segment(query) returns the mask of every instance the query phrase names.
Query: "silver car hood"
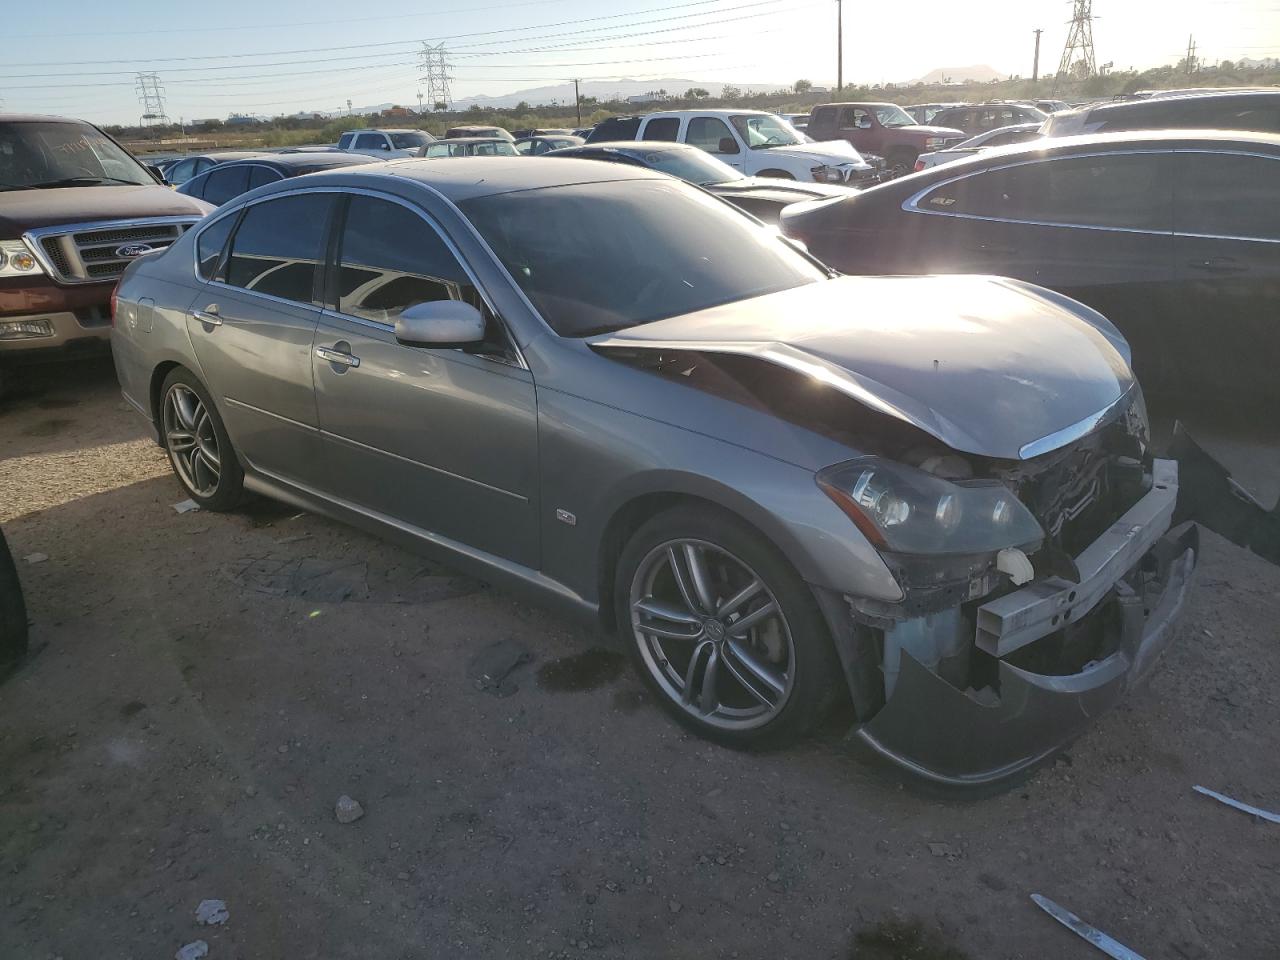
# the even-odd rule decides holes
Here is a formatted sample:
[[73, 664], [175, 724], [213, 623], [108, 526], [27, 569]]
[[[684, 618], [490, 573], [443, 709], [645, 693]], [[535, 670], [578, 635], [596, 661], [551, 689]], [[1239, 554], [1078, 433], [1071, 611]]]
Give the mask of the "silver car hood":
[[1028, 459], [1065, 445], [1094, 430], [1119, 408], [1134, 384], [1124, 340], [1101, 315], [1072, 300], [1023, 282], [991, 277], [844, 277], [623, 329], [588, 340], [597, 349], [685, 350], [753, 356], [812, 376], [815, 382], [841, 391], [874, 409], [916, 426], [955, 450], [1001, 459]]

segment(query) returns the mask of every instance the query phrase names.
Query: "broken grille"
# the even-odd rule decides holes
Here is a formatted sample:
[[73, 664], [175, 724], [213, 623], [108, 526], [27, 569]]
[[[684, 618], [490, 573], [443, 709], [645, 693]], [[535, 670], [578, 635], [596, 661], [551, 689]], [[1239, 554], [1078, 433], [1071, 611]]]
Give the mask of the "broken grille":
[[64, 283], [79, 283], [109, 281], [118, 278], [137, 256], [122, 256], [118, 248], [131, 244], [144, 244], [154, 251], [166, 249], [197, 221], [196, 219], [166, 218], [97, 225], [85, 224], [63, 231], [39, 230], [39, 246], [56, 281]]

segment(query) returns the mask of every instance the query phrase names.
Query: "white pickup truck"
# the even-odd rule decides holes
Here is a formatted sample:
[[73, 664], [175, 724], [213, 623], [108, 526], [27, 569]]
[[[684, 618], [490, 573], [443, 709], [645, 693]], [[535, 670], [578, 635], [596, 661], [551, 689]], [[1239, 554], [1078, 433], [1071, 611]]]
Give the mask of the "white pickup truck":
[[608, 118], [597, 125], [587, 139], [588, 143], [630, 140], [670, 141], [685, 143], [703, 149], [746, 175], [857, 186], [871, 185], [878, 182], [879, 168], [867, 161], [847, 141], [814, 142], [777, 114], [751, 110], [691, 110], [654, 113], [642, 116]]
[[417, 156], [421, 148], [436, 140], [430, 133], [416, 129], [360, 129], [345, 132], [339, 137], [338, 150], [388, 159], [411, 157]]

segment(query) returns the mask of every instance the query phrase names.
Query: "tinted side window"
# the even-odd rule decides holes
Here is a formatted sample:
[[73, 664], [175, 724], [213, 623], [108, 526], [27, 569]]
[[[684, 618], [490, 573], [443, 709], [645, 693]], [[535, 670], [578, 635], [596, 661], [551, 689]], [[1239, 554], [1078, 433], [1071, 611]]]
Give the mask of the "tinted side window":
[[216, 205], [220, 205], [245, 192], [248, 188], [248, 177], [249, 171], [247, 165], [223, 165], [214, 169], [207, 175], [202, 195], [205, 200]]
[[172, 185], [180, 185], [192, 178], [196, 171], [196, 160], [192, 159], [186, 159], [179, 162], [170, 167], [166, 178]]
[[338, 143], [339, 149], [350, 149], [354, 135], [350, 133], [345, 133], [340, 136]]
[[364, 133], [358, 135], [355, 142], [355, 149], [382, 149], [387, 147], [385, 138], [382, 134], [372, 133]]
[[[197, 256], [199, 273], [205, 279], [215, 279], [215, 272], [232, 228], [237, 218], [235, 213], [222, 218], [201, 232], [197, 239]], [[223, 273], [219, 273], [216, 279], [224, 279]]]
[[425, 302], [463, 298], [463, 287], [469, 288], [470, 281], [441, 237], [423, 218], [400, 204], [364, 196], [351, 196], [339, 253], [338, 292], [338, 310], [343, 314], [392, 325], [408, 306]]
[[819, 107], [814, 110], [811, 115], [810, 124], [811, 128], [828, 128], [835, 125], [837, 113], [837, 108], [833, 107]]
[[1171, 227], [1172, 153], [1068, 158], [1020, 165], [984, 172], [936, 188], [922, 198], [918, 205], [923, 210], [1023, 221], [1166, 231]]
[[680, 122], [678, 118], [671, 117], [669, 118], [659, 118], [649, 121], [645, 127], [641, 139], [655, 141], [677, 141]]
[[1180, 233], [1242, 238], [1280, 240], [1280, 160], [1248, 156], [1212, 153], [1187, 153], [1178, 155], [1180, 170], [1179, 184], [1174, 210], [1174, 230]]
[[276, 170], [263, 166], [251, 166], [250, 171], [248, 185], [249, 190], [257, 187], [284, 179]]
[[[715, 117], [694, 117], [689, 120], [686, 136], [686, 143], [712, 153], [720, 153], [720, 141], [726, 138], [734, 140], [733, 136], [728, 127], [723, 121]], [[738, 153], [735, 140], [735, 149], [730, 152]]]
[[333, 194], [321, 193], [286, 196], [249, 206], [234, 236], [228, 261], [226, 282], [231, 285], [303, 303], [315, 303], [313, 293], [316, 271], [323, 258], [326, 231]]

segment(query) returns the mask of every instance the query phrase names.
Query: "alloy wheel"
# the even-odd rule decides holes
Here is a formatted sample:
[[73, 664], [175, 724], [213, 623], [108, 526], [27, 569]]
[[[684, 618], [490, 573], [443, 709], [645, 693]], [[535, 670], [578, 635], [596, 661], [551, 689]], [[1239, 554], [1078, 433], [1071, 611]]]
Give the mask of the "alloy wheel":
[[633, 634], [647, 669], [670, 699], [698, 721], [726, 730], [746, 730], [759, 727], [774, 719], [788, 702], [794, 682], [795, 649], [791, 629], [779, 603], [763, 579], [743, 561], [714, 544], [702, 540], [682, 539], [659, 544], [643, 558], [632, 579], [629, 601]]
[[166, 396], [163, 409], [163, 426], [167, 448], [176, 472], [190, 492], [202, 497], [211, 497], [216, 492], [221, 474], [221, 454], [212, 418], [199, 396], [188, 387], [176, 382]]

